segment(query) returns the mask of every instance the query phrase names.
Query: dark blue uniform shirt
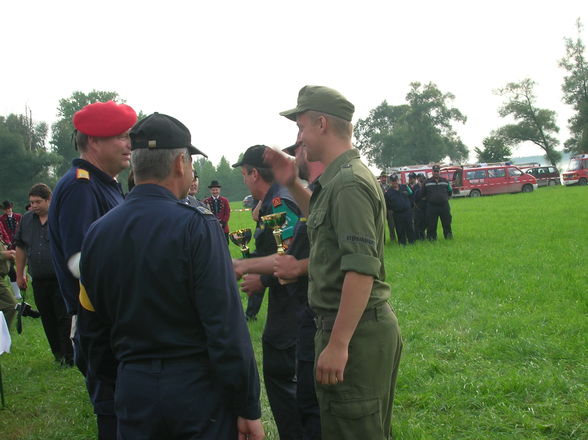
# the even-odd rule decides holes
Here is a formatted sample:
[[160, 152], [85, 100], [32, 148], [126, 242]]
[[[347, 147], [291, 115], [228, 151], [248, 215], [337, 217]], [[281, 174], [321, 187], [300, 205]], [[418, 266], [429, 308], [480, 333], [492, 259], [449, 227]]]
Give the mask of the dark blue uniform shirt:
[[49, 211], [49, 229], [51, 254], [55, 270], [66, 305], [69, 314], [76, 314], [78, 310], [79, 282], [71, 273], [67, 265], [68, 260], [81, 250], [83, 240], [86, 232], [91, 224], [111, 209], [120, 204], [124, 199], [120, 184], [113, 178], [83, 159], [73, 159], [71, 167], [57, 184], [53, 193]]
[[[261, 280], [264, 286], [269, 287], [268, 312], [263, 337], [265, 342], [278, 349], [285, 349], [295, 345], [298, 337], [298, 322], [304, 304], [296, 290], [288, 289], [287, 285], [281, 285], [276, 278], [270, 275], [262, 275]], [[300, 211], [289, 192], [278, 184], [273, 184], [263, 199], [259, 214], [260, 217], [284, 210], [288, 212], [288, 217], [292, 219], [292, 215], [300, 217]], [[262, 226], [261, 231], [256, 233], [256, 249], [251, 257], [271, 255], [277, 252], [277, 246], [274, 239], [272, 229]], [[293, 236], [296, 224], [291, 219], [284, 229], [283, 239], [287, 239]]]
[[211, 366], [211, 373], [224, 387], [238, 415], [252, 420], [260, 417], [258, 372], [224, 234], [215, 216], [205, 208], [186, 205], [165, 188], [151, 183], [135, 186], [123, 204], [108, 213], [90, 227], [83, 245], [81, 263], [81, 281], [95, 311], [87, 313], [92, 323], [80, 330], [83, 350], [88, 354], [89, 367], [100, 376], [116, 374], [103, 364], [101, 358], [106, 346], [111, 345], [117, 360], [123, 362], [163, 359], [167, 360], [196, 358]]
[[412, 208], [412, 201], [411, 196], [412, 192], [405, 184], [400, 184], [398, 190], [396, 190], [391, 187], [387, 190], [385, 194], [385, 198], [387, 209], [399, 213], [407, 211]]

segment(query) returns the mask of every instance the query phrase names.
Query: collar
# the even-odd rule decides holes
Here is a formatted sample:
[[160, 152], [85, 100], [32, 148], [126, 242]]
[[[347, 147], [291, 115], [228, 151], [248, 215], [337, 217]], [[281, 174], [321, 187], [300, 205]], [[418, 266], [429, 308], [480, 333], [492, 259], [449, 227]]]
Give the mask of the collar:
[[131, 200], [137, 198], [150, 197], [154, 197], [170, 199], [174, 201], [180, 201], [171, 191], [164, 187], [160, 185], [154, 184], [140, 184], [135, 186], [131, 192], [127, 196], [127, 200]]
[[113, 184], [117, 185], [118, 184], [117, 180], [113, 178], [89, 162], [83, 159], [79, 158], [74, 158], [71, 164], [75, 167], [81, 168], [89, 171], [91, 176], [95, 176], [99, 179], [105, 183], [109, 184]]
[[323, 173], [317, 180], [321, 187], [323, 187], [329, 183], [335, 176], [343, 165], [348, 163], [354, 159], [359, 159], [359, 152], [356, 148], [352, 148], [338, 156], [324, 171]]

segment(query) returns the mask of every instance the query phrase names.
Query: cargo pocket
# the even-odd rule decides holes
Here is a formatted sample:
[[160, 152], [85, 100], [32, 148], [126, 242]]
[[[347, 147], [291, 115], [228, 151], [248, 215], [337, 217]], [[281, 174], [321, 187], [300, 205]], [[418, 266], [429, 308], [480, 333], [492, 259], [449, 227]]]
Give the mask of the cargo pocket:
[[340, 417], [345, 419], [356, 420], [379, 412], [379, 399], [375, 398], [371, 399], [358, 400], [346, 401], [332, 401], [330, 407], [330, 411], [333, 416]]

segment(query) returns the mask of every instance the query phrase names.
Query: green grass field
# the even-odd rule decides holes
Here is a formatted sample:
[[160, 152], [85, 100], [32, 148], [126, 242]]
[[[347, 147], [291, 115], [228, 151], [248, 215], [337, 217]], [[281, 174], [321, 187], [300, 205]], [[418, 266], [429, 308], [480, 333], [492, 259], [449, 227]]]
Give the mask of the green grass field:
[[[588, 255], [588, 192], [582, 187], [549, 187], [532, 193], [452, 200], [454, 240], [418, 244], [405, 248], [386, 244], [386, 269], [392, 292], [391, 302], [399, 318], [405, 345], [399, 374], [392, 431], [397, 439], [588, 439], [588, 268], [585, 262]], [[54, 364], [39, 322], [26, 318], [24, 335], [13, 334], [13, 351], [0, 357], [6, 396], [6, 409], [0, 409], [0, 436], [1, 440], [58, 439], [95, 439], [94, 417], [79, 373], [73, 369], [63, 370]], [[268, 439], [278, 439], [265, 396], [263, 418]], [[260, 344], [263, 316], [249, 327], [260, 364]], [[251, 226], [250, 212], [233, 213], [231, 229]], [[230, 245], [233, 256], [240, 255], [236, 246]]]

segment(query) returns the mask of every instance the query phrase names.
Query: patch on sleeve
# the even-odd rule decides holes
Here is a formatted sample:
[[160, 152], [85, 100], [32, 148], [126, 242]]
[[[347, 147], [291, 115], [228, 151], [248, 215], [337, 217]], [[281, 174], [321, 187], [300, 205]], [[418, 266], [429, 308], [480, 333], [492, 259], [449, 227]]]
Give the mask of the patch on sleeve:
[[272, 199], [272, 203], [274, 208], [282, 205], [282, 201], [280, 197], [279, 196]]
[[363, 243], [373, 247], [375, 247], [376, 243], [374, 239], [367, 237], [349, 234], [344, 237], [345, 241], [352, 242]]
[[94, 312], [96, 312], [95, 311], [94, 307], [89, 298], [86, 290], [83, 284], [80, 281], [79, 301], [83, 308], [89, 311]]
[[83, 179], [90, 180], [90, 175], [88, 171], [84, 169], [78, 168], [77, 167], [76, 174], [76, 178], [79, 179]]

